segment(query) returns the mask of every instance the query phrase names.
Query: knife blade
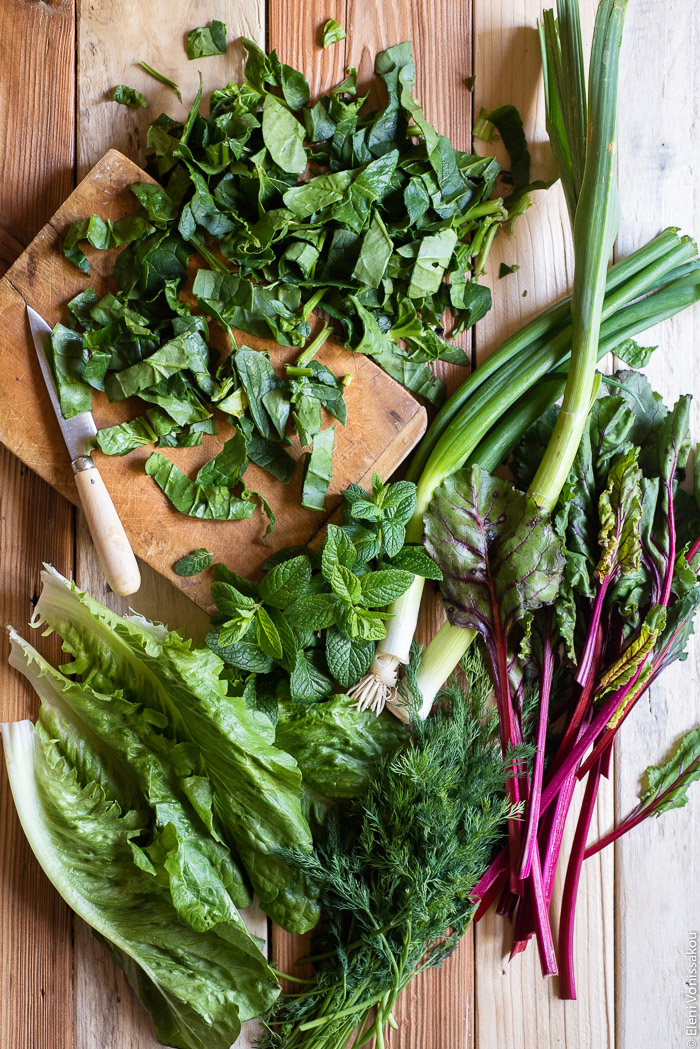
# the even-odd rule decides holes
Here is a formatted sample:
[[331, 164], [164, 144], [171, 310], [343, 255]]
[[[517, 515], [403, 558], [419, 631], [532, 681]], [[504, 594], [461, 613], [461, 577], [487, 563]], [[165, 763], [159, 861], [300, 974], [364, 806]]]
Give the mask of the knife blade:
[[92, 413], [87, 410], [67, 420], [63, 415], [55, 386], [47, 352], [51, 337], [51, 328], [33, 308], [26, 305], [32, 337], [46, 387], [69, 454], [81, 502], [104, 575], [112, 590], [122, 596], [133, 594], [139, 589], [141, 583], [139, 568], [119, 516], [101, 477], [90, 456], [95, 447], [97, 430]]

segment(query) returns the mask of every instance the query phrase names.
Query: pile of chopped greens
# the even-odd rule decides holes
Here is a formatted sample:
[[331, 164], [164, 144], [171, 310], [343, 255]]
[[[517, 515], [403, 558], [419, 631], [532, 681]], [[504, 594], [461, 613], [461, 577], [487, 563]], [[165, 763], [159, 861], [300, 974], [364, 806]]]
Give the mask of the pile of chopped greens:
[[[330, 476], [332, 434], [321, 429], [321, 406], [345, 424], [342, 380], [313, 358], [316, 341], [284, 377], [276, 375], [268, 353], [237, 345], [235, 332], [241, 331], [282, 344], [303, 347], [312, 332], [313, 311], [321, 310], [344, 346], [365, 354], [406, 387], [437, 405], [445, 389], [429, 367], [436, 360], [467, 364], [465, 352], [450, 339], [482, 317], [491, 305], [490, 291], [478, 283], [493, 238], [509, 212], [501, 199], [492, 196], [500, 169], [495, 160], [458, 151], [428, 123], [412, 94], [415, 70], [409, 41], [378, 54], [375, 69], [385, 88], [387, 104], [372, 111], [358, 94], [356, 71], [311, 106], [306, 78], [247, 39], [246, 81], [212, 92], [209, 116], [200, 115], [201, 88], [184, 124], [163, 114], [150, 125], [148, 169], [160, 184], [140, 182], [130, 186], [140, 210], [114, 223], [94, 215], [70, 225], [63, 245], [66, 257], [86, 272], [91, 268], [81, 243], [101, 250], [120, 247], [113, 272], [119, 290], [100, 298], [90, 287], [70, 302], [68, 321], [53, 332], [53, 368], [65, 417], [90, 408], [93, 390], [104, 391], [112, 402], [136, 395], [153, 406], [135, 420], [100, 432], [97, 443], [106, 454], [125, 454], [142, 444], [174, 447], [197, 444], [216, 431], [215, 411], [237, 426], [235, 443], [191, 481], [157, 452], [147, 468], [177, 509], [192, 516], [229, 520], [251, 515], [255, 504], [242, 476], [251, 461], [287, 483], [295, 467], [284, 447], [292, 430], [310, 449], [304, 505], [320, 509]], [[517, 209], [522, 210], [530, 170], [525, 138], [517, 139]], [[130, 105], [142, 105], [139, 94], [120, 84], [114, 98]], [[202, 49], [218, 22], [187, 43]]]

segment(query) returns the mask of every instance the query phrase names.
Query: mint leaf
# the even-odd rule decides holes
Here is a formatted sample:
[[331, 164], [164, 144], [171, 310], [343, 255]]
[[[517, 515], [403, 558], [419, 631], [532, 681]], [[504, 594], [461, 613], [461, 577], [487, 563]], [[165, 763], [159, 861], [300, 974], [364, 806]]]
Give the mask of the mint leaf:
[[203, 548], [198, 548], [190, 554], [185, 555], [178, 560], [174, 566], [174, 570], [177, 575], [184, 576], [192, 576], [198, 574], [212, 565], [214, 555]]
[[338, 564], [351, 569], [357, 558], [357, 551], [351, 539], [342, 528], [331, 523], [327, 529], [327, 536], [323, 546], [321, 564], [322, 573], [329, 582], [333, 570]]
[[300, 630], [311, 631], [321, 630], [336, 624], [338, 613], [338, 598], [333, 594], [325, 594], [321, 593], [301, 598], [287, 609], [287, 620]]
[[275, 566], [268, 572], [261, 582], [259, 590], [261, 599], [268, 604], [280, 609], [285, 609], [295, 601], [307, 588], [311, 579], [311, 565], [307, 556], [300, 555]]
[[219, 562], [213, 566], [213, 574], [215, 582], [224, 582], [229, 584], [243, 594], [257, 601], [258, 597], [258, 588], [253, 581], [239, 575], [230, 569], [224, 564]]
[[410, 572], [392, 568], [368, 573], [361, 578], [362, 604], [368, 607], [383, 607], [390, 604], [404, 593], [413, 583], [414, 575]]
[[256, 619], [256, 638], [261, 650], [274, 659], [278, 660], [282, 658], [283, 652], [282, 643], [277, 628], [264, 607], [260, 606], [257, 610]]
[[371, 641], [364, 641], [350, 638], [335, 628], [327, 630], [325, 642], [326, 659], [330, 671], [342, 688], [348, 688], [360, 679], [368, 670], [375, 652], [375, 643]]
[[226, 582], [216, 581], [211, 586], [212, 599], [220, 611], [228, 615], [236, 614], [239, 610], [247, 610], [254, 609], [257, 603], [252, 597], [243, 593], [230, 583]]
[[422, 577], [438, 581], [442, 580], [442, 573], [439, 567], [421, 546], [409, 545], [404, 547], [391, 559], [392, 567], [413, 573]]
[[330, 580], [330, 584], [333, 590], [342, 600], [354, 605], [360, 603], [363, 596], [363, 591], [360, 579], [350, 570], [341, 565], [336, 565], [331, 572]]
[[294, 702], [307, 703], [317, 702], [332, 692], [332, 681], [316, 667], [312, 661], [301, 650], [297, 655], [296, 663], [290, 677], [290, 689], [291, 697]]

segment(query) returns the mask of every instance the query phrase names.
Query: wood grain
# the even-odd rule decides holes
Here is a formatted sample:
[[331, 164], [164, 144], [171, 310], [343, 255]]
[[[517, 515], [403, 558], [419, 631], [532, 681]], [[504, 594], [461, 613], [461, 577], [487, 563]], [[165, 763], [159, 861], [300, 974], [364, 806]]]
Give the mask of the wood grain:
[[[198, 89], [200, 72], [203, 80], [203, 99], [206, 104], [212, 90], [242, 77], [244, 52], [239, 38], [245, 36], [264, 46], [264, 0], [197, 0], [196, 4], [181, 0], [151, 0], [146, 4], [139, 0], [76, 0], [78, 13], [77, 54], [77, 161], [78, 177], [82, 178], [108, 149], [116, 148], [140, 164], [145, 157], [147, 125], [163, 111], [177, 119], [186, 115]], [[225, 55], [189, 61], [185, 50], [185, 38], [190, 29], [208, 24], [213, 18], [226, 22], [229, 45]], [[113, 87], [121, 83], [136, 88], [148, 99], [148, 108], [130, 109], [109, 100]], [[184, 102], [180, 102], [174, 91], [160, 83], [139, 67], [141, 59], [180, 85]]]
[[[123, 457], [96, 454], [94, 458], [135, 551], [203, 607], [210, 608], [211, 573], [181, 578], [172, 569], [181, 554], [203, 546], [242, 575], [255, 574], [272, 551], [308, 541], [341, 503], [341, 491], [353, 481], [369, 488], [374, 470], [384, 477], [390, 475], [420, 438], [425, 427], [425, 411], [412, 396], [363, 355], [351, 353], [330, 338], [316, 358], [338, 376], [351, 375], [353, 380], [346, 388], [347, 426], [336, 424], [332, 475], [324, 513], [301, 508], [302, 468], [298, 468], [291, 482], [286, 486], [253, 464], [246, 473], [246, 484], [270, 504], [278, 520], [273, 534], [264, 540], [266, 523], [260, 510], [247, 520], [230, 522], [202, 521], [178, 513], [143, 470], [152, 449], [149, 445]], [[89, 173], [0, 282], [0, 345], [13, 391], [12, 403], [0, 419], [0, 441], [73, 503], [79, 500], [67, 453], [40, 372], [23, 305], [28, 302], [51, 324], [65, 316], [65, 303], [89, 283], [101, 294], [113, 287], [114, 252], [91, 252], [92, 272], [88, 278], [62, 256], [62, 237], [71, 220], [94, 212], [111, 219], [134, 211], [135, 199], [127, 186], [148, 176], [118, 152], [111, 149]], [[234, 427], [220, 417], [218, 437], [206, 439], [200, 447], [179, 449], [170, 457], [190, 477], [222, 447], [224, 440], [233, 435]], [[137, 416], [146, 406], [135, 401], [110, 404], [104, 395], [94, 396], [94, 417], [99, 429]], [[298, 349], [239, 333], [239, 344], [270, 349], [272, 364], [279, 372], [298, 355]], [[288, 451], [298, 462], [305, 454], [296, 438]]]
[[[315, 94], [334, 84], [342, 74], [341, 54], [346, 65], [356, 67], [363, 92], [372, 80], [376, 52], [405, 40], [413, 40], [417, 74], [417, 95], [428, 117], [440, 132], [448, 134], [456, 148], [469, 149], [471, 134], [471, 98], [465, 83], [471, 68], [471, 5], [437, 0], [411, 0], [398, 4], [387, 4], [377, 0], [347, 0], [345, 7], [338, 0], [328, 7], [317, 0], [302, 0], [291, 5], [284, 0], [271, 0], [269, 7], [269, 45], [278, 49], [283, 60], [306, 72]], [[426, 972], [402, 997], [395, 1012], [400, 1029], [389, 1034], [388, 1045], [395, 1049], [456, 1049], [470, 1042], [474, 1013], [468, 1008], [473, 986], [471, 936], [467, 935], [451, 960], [442, 969]], [[440, 599], [432, 587], [427, 587], [418, 635], [423, 642], [430, 638], [444, 618]], [[283, 969], [306, 951], [306, 945], [273, 928], [272, 951]], [[315, 45], [314, 35], [328, 17], [335, 17], [347, 30], [347, 39], [323, 52]], [[438, 372], [451, 391], [467, 376], [463, 367], [439, 365]], [[382, 95], [373, 88], [369, 100], [375, 106], [383, 103]], [[468, 349], [472, 342], [469, 334], [459, 342]]]
[[[620, 90], [623, 97], [641, 101], [627, 108], [619, 129], [619, 165], [622, 217], [617, 253], [624, 256], [670, 224], [692, 234], [700, 234], [700, 203], [696, 186], [700, 163], [697, 101], [700, 94], [700, 8], [675, 0], [660, 3], [639, 0], [629, 6], [623, 47]], [[617, 1040], [622, 1049], [643, 1043], [651, 1049], [690, 1045], [693, 1033], [687, 1031], [689, 1007], [689, 934], [700, 927], [700, 909], [697, 896], [700, 850], [697, 788], [691, 788], [688, 807], [646, 822], [617, 842]], [[700, 644], [697, 634], [690, 640], [688, 660], [669, 667], [641, 701], [620, 732], [617, 753], [617, 820], [622, 819], [637, 803], [640, 776], [647, 765], [661, 761], [678, 738], [700, 722]], [[690, 427], [695, 442], [700, 435], [700, 364], [698, 360], [700, 313], [697, 306], [642, 336], [644, 344], [660, 346], [644, 373], [669, 406], [683, 393], [694, 392]]]
[[[492, 911], [477, 927], [476, 1040], [477, 1049], [522, 1049], [531, 1047], [594, 1045], [600, 1049], [612, 1049], [614, 1042], [613, 1022], [614, 978], [613, 856], [604, 854], [586, 864], [576, 927], [576, 963], [579, 1000], [574, 1003], [558, 1001], [556, 981], [541, 979], [537, 953], [532, 947], [509, 963], [510, 927]], [[532, 207], [517, 221], [513, 237], [502, 235], [496, 239], [490, 257], [488, 281], [494, 293], [494, 308], [477, 327], [475, 352], [478, 363], [535, 314], [571, 289], [573, 258], [568, 215], [559, 185], [534, 195]], [[554, 168], [544, 126], [544, 103], [536, 22], [541, 9], [537, 0], [474, 0], [475, 76], [475, 111], [492, 109], [510, 101], [521, 111], [531, 152], [533, 178], [552, 178]], [[597, 0], [581, 0], [584, 39], [590, 40]], [[604, 824], [613, 814], [610, 790], [599, 801], [596, 818]], [[575, 801], [562, 851], [563, 864], [568, 855], [578, 807]], [[560, 870], [550, 913], [553, 926], [558, 925], [559, 899], [563, 874]], [[499, 144], [480, 144], [479, 153], [494, 152], [506, 169], [508, 159]], [[517, 272], [499, 281], [500, 262], [521, 266]]]
[[[37, 4], [8, 0], [0, 6], [0, 135], [3, 144], [0, 185], [0, 272], [4, 271], [69, 191], [72, 185], [74, 154], [74, 16], [72, 0]], [[3, 762], [0, 781], [0, 962], [3, 987], [0, 1009], [0, 1044], [15, 1049], [50, 1046], [54, 1049], [73, 1049], [72, 944], [72, 915], [45, 878], [27, 843], [15, 811]], [[73, 512], [70, 506], [10, 454], [0, 447], [0, 624], [13, 623], [24, 631], [37, 593], [40, 564], [45, 559], [70, 572], [73, 561]], [[36, 698], [19, 674], [7, 668], [8, 638], [4, 628], [0, 636], [1, 721], [36, 716]], [[55, 639], [34, 639], [47, 658], [56, 659], [60, 649]], [[4, 395], [0, 413], [7, 410]]]
[[[2, 1006], [0, 1010], [0, 1045], [27, 1049], [31, 1046], [73, 1049], [72, 958], [72, 919], [70, 911], [48, 883], [25, 838], [15, 810], [3, 760], [0, 775], [0, 966], [3, 982]], [[15, 458], [5, 453], [0, 461], [0, 547], [3, 551], [0, 597], [0, 622], [13, 624], [26, 637], [30, 632], [32, 641], [47, 658], [56, 661], [61, 656], [58, 639], [37, 637], [27, 626], [39, 588], [39, 572], [43, 561], [48, 561], [65, 573], [73, 568], [73, 509]], [[38, 707], [36, 696], [21, 676], [7, 667], [9, 648], [7, 631], [0, 633], [1, 721], [35, 718]]]
[[44, 3], [28, 3], [24, 0], [4, 0], [0, 7], [0, 140], [3, 144], [0, 185], [0, 272], [16, 258], [18, 244], [24, 247], [72, 189], [74, 157], [74, 44], [75, 24], [73, 0], [54, 0]]

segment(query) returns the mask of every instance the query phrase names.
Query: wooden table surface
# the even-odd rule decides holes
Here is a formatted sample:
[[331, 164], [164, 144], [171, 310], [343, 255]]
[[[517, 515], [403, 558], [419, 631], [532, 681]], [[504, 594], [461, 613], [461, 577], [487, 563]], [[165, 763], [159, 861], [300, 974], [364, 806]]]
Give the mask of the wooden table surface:
[[[141, 58], [176, 78], [191, 101], [201, 68], [206, 91], [242, 74], [241, 34], [278, 49], [283, 60], [307, 71], [313, 94], [339, 80], [347, 63], [368, 80], [376, 50], [408, 38], [416, 45], [419, 97], [433, 123], [461, 149], [469, 148], [472, 122], [480, 109], [515, 101], [523, 113], [538, 177], [550, 174], [535, 28], [539, 0], [360, 0], [183, 0], [0, 0], [0, 266], [4, 271], [106, 148], [113, 146], [142, 161], [146, 126], [162, 109], [179, 114], [176, 96], [142, 74], [134, 64]], [[693, 1032], [686, 1032], [689, 935], [698, 928], [698, 798], [688, 807], [650, 822], [585, 865], [576, 931], [579, 1002], [561, 1003], [554, 983], [542, 981], [534, 949], [509, 964], [502, 920], [489, 915], [464, 941], [447, 966], [416, 981], [404, 997], [390, 1049], [638, 1049], [694, 1049]], [[0, 1046], [4, 1049], [151, 1049], [156, 1045], [147, 1017], [104, 951], [52, 890], [24, 842], [12, 804], [3, 767], [0, 797]], [[622, 220], [616, 255], [625, 255], [670, 223], [700, 234], [700, 52], [700, 5], [686, 0], [630, 0], [622, 65], [619, 149]], [[106, 593], [83, 519], [67, 502], [0, 447], [0, 621], [24, 628], [38, 591], [41, 562], [49, 562], [113, 607], [125, 606]], [[562, 194], [555, 187], [519, 221], [514, 238], [501, 237], [492, 252], [491, 275], [503, 260], [521, 269], [495, 286], [495, 307], [467, 343], [477, 363], [513, 329], [571, 286], [572, 259]], [[688, 660], [665, 674], [623, 729], [611, 781], [599, 800], [593, 835], [633, 807], [640, 772], [664, 753], [671, 741], [700, 720], [697, 642]], [[660, 349], [646, 373], [667, 399], [700, 389], [695, 336], [700, 316], [697, 308], [652, 334]], [[191, 603], [143, 565], [144, 585], [133, 605], [141, 612], [201, 635], [207, 622]], [[183, 45], [185, 32], [216, 17], [226, 21], [230, 44], [227, 56], [188, 64]], [[35, 715], [36, 698], [7, 666], [7, 637], [0, 641], [2, 720]], [[120, 81], [145, 91], [152, 104], [138, 113], [107, 102], [107, 92]], [[347, 40], [323, 52], [318, 45], [319, 27], [333, 16], [349, 31]], [[273, 934], [271, 950], [277, 959], [288, 959], [290, 939]], [[581, 0], [585, 31], [590, 38], [596, 0]], [[423, 623], [431, 633], [440, 614], [435, 606]], [[56, 640], [44, 639], [43, 651], [58, 658]], [[13, 392], [0, 384], [0, 413]], [[700, 412], [696, 401], [692, 432], [700, 436]], [[453, 388], [462, 375], [453, 367], [445, 375]], [[473, 95], [464, 83], [471, 73], [477, 77]]]

